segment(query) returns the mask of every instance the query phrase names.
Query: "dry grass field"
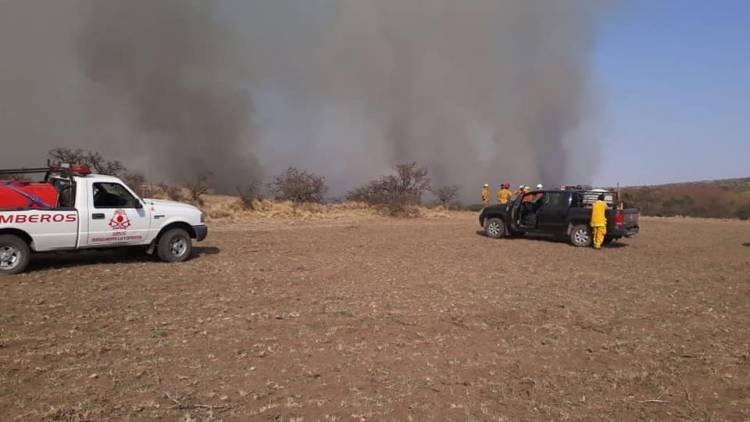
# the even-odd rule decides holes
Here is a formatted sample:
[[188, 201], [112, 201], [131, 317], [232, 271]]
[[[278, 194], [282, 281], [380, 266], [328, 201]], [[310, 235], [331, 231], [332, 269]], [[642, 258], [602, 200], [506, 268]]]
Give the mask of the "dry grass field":
[[197, 245], [195, 258], [184, 264], [166, 265], [134, 253], [111, 252], [48, 256], [35, 260], [29, 273], [0, 279], [0, 421], [166, 420], [361, 421], [677, 420], [750, 420], [750, 223], [737, 221], [686, 219], [642, 219], [642, 235], [600, 251], [573, 248], [564, 243], [534, 239], [492, 240], [480, 235], [475, 214], [439, 212], [427, 219], [387, 219], [362, 210], [329, 218], [214, 218], [207, 241]]

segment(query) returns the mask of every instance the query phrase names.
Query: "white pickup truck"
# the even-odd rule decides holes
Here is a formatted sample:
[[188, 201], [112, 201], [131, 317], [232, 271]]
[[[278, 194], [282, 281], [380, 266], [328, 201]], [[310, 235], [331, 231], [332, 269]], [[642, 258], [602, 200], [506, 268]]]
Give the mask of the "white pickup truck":
[[42, 252], [141, 246], [150, 254], [156, 253], [161, 260], [168, 262], [180, 262], [189, 258], [192, 251], [192, 238], [202, 242], [208, 235], [202, 212], [194, 206], [170, 201], [139, 198], [126, 184], [116, 177], [92, 174], [85, 165], [37, 169], [0, 170], [0, 179], [3, 175], [23, 173], [45, 173], [44, 182], [35, 186], [47, 187], [45, 182], [54, 187], [58, 203], [48, 204], [14, 186], [11, 182], [0, 183], [0, 187], [10, 189], [30, 199], [28, 206], [9, 209], [0, 207], [0, 275], [20, 273], [25, 270], [33, 253]]

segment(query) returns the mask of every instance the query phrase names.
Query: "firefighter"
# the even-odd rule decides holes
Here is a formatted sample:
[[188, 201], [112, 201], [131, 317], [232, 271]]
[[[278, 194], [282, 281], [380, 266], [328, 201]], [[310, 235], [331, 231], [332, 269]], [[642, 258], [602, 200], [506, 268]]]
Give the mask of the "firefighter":
[[532, 195], [527, 195], [527, 193], [531, 192], [531, 190], [530, 186], [524, 186], [521, 192], [521, 196], [523, 194], [522, 203], [527, 204], [525, 203], [530, 203], [534, 200], [534, 196]]
[[[541, 192], [536, 195], [534, 200], [537, 201], [543, 198], [543, 192], [542, 194]], [[538, 184], [536, 187], [537, 192], [538, 191], [542, 191], [543, 190], [543, 186], [542, 184]]]
[[499, 204], [507, 204], [510, 200], [513, 195], [509, 188], [511, 184], [503, 183], [497, 193], [497, 200]]
[[483, 186], [481, 193], [482, 202], [485, 208], [489, 205], [490, 195], [490, 191], [489, 184], [485, 183]]
[[606, 211], [609, 207], [605, 201], [605, 194], [600, 194], [597, 201], [595, 201], [592, 207], [592, 215], [590, 224], [592, 228], [593, 246], [596, 249], [600, 249], [604, 241], [606, 233], [606, 227], [607, 223], [606, 216]]

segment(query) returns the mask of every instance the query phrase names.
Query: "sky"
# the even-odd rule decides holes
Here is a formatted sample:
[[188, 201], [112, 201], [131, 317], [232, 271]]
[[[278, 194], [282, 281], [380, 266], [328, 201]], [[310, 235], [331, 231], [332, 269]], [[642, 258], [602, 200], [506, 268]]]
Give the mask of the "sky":
[[593, 59], [593, 82], [598, 89], [596, 126], [603, 145], [601, 165], [595, 180], [600, 185], [635, 185], [750, 176], [750, 0], [627, 0], [619, 11], [604, 22]]
[[[585, 114], [584, 142], [592, 131], [600, 144], [600, 162], [576, 174], [594, 174], [591, 180], [564, 180], [568, 183], [593, 182], [598, 185], [635, 185], [750, 176], [750, 12], [750, 0], [611, 0], [619, 5], [599, 21], [590, 71], [590, 105]], [[115, 141], [138, 137], [129, 126], [112, 124], [115, 107], [91, 107], [92, 95], [80, 72], [81, 65], [72, 52], [82, 19], [68, 3], [39, 0], [0, 0], [0, 5], [24, 6], [0, 10], [0, 93], [0, 146], [38, 143], [38, 148], [17, 148], [0, 156], [0, 166], [35, 165], [51, 144], [63, 140], [94, 139], [102, 132], [105, 155], [126, 161], [128, 165], [151, 176], [152, 168], [139, 157], [133, 158], [130, 143]], [[355, 145], [325, 144], [305, 145], [305, 139], [357, 138], [357, 131], [369, 123], [344, 116], [333, 107], [317, 107], [308, 120], [338, 123], [309, 128], [302, 117], [294, 128], [287, 124], [284, 102], [261, 89], [254, 93], [259, 130], [263, 129], [266, 142], [260, 142], [260, 150], [272, 175], [284, 165], [301, 165], [289, 160], [290, 154], [276, 154], [278, 165], [273, 166], [274, 147], [284, 141], [312, 171], [323, 172], [333, 184], [337, 174], [347, 177], [351, 174], [380, 174], [380, 160]], [[273, 43], [259, 41], [262, 63], [270, 62], [266, 74], [283, 70], [287, 80], [296, 78], [299, 62], [286, 60]], [[237, 16], [248, 34], [261, 38], [273, 29], [279, 17], [272, 14], [259, 26], [246, 24], [244, 15]], [[306, 9], [292, 12], [295, 25], [321, 20]], [[477, 171], [472, 171], [468, 181], [455, 181], [466, 188], [507, 176], [493, 173], [487, 180], [476, 180]], [[367, 167], [359, 161], [338, 160], [330, 165], [326, 158], [337, 153], [347, 156], [368, 155]], [[292, 7], [302, 0], [259, 0], [256, 4]], [[524, 39], [525, 23], [509, 28], [514, 38]], [[303, 41], [298, 47], [310, 54], [302, 59], [317, 58]], [[467, 152], [462, 159], [474, 166], [478, 160]], [[317, 148], [330, 153], [319, 159], [311, 154]], [[370, 56], [367, 49], [356, 63], [369, 63]], [[486, 168], [493, 172], [504, 164], [492, 161]], [[233, 5], [248, 5], [248, 0], [226, 0]], [[515, 183], [536, 184], [539, 180], [509, 180]], [[314, 0], [321, 4], [335, 4], [334, 0]], [[331, 83], [326, 73], [320, 72], [323, 82]], [[315, 31], [303, 33], [317, 40]], [[87, 115], [92, 108], [98, 112], [92, 118]], [[317, 29], [327, 34], [328, 26], [324, 25]], [[273, 132], [263, 125], [284, 129]], [[351, 4], [363, 4], [365, 0], [353, 0]], [[529, 82], [529, 91], [539, 85]], [[523, 62], [514, 56], [512, 63]]]

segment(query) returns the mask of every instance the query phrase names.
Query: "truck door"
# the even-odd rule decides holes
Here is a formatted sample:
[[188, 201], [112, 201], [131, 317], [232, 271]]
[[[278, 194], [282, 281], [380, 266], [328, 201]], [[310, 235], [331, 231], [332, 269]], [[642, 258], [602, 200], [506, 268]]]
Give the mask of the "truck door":
[[151, 222], [150, 211], [142, 206], [142, 202], [122, 184], [115, 182], [92, 182], [89, 192], [89, 208], [87, 217], [89, 221], [89, 229], [87, 247], [106, 247], [122, 245], [134, 245], [143, 244], [147, 238]]
[[537, 219], [538, 229], [545, 232], [564, 232], [567, 228], [567, 213], [570, 206], [571, 195], [567, 192], [561, 191], [547, 191], [542, 198], [543, 203], [537, 214]]

